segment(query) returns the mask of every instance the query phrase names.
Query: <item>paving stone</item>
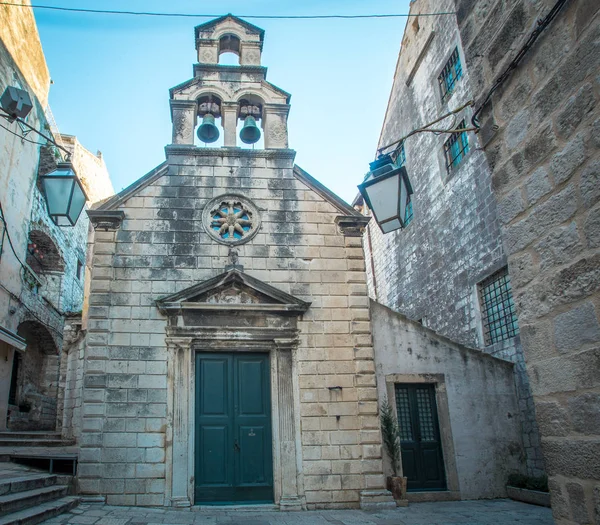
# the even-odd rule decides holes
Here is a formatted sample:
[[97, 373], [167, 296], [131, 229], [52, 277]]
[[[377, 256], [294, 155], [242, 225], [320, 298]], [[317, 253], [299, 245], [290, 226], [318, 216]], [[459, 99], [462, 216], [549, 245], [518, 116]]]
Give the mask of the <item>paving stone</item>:
[[[80, 525], [129, 525], [133, 523], [147, 525], [178, 525], [187, 524], [212, 525], [222, 524], [235, 525], [524, 525], [552, 525], [553, 521], [550, 509], [525, 504], [508, 500], [480, 500], [475, 501], [440, 502], [434, 503], [411, 503], [409, 507], [369, 512], [358, 510], [307, 511], [294, 513], [274, 512], [249, 512], [245, 510], [237, 510], [233, 511], [221, 508], [209, 509], [176, 509], [156, 509], [129, 507], [118, 507], [95, 504], [85, 509], [79, 508], [80, 514], [67, 513], [63, 516], [70, 518], [65, 522]], [[54, 518], [43, 523], [50, 525], [58, 523]]]

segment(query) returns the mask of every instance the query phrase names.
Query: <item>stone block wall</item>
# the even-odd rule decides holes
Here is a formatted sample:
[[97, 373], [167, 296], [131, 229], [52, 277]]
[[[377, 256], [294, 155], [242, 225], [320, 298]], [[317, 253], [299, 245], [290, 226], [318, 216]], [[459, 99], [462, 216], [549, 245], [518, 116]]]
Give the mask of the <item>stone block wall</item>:
[[371, 302], [376, 368], [380, 398], [387, 399], [395, 407], [394, 383], [435, 383], [439, 424], [447, 487], [456, 499], [472, 499], [506, 497], [506, 481], [511, 472], [525, 473], [524, 452], [512, 363], [455, 343], [408, 319], [376, 302]]
[[[503, 243], [509, 259], [527, 369], [531, 382], [550, 484], [554, 518], [559, 525], [600, 521], [600, 429], [596, 423], [600, 409], [599, 341], [600, 255], [598, 238], [600, 212], [598, 86], [600, 66], [600, 30], [598, 2], [582, 0], [567, 2], [528, 52], [522, 62], [493, 97], [480, 119], [486, 134], [485, 152], [492, 170], [492, 186], [500, 213]], [[476, 1], [457, 0], [457, 17], [474, 92], [484, 96], [496, 77], [503, 71], [538, 24], [555, 2], [489, 2], [483, 10]]]
[[[527, 471], [531, 475], [543, 475], [544, 468], [533, 403], [519, 337], [505, 341], [499, 346], [485, 347], [477, 285], [508, 263], [502, 244], [500, 226], [504, 210], [497, 209], [492, 190], [492, 173], [477, 135], [471, 131], [468, 135], [470, 151], [456, 169], [448, 173], [444, 156], [444, 142], [450, 138], [448, 134], [419, 133], [410, 137], [404, 143], [405, 163], [414, 191], [412, 198], [414, 218], [407, 228], [384, 235], [373, 220], [367, 228], [365, 247], [370, 297], [455, 341], [513, 362], [526, 454]], [[474, 92], [470, 84], [470, 67], [466, 63], [456, 18], [452, 16], [418, 17], [419, 12], [454, 11], [454, 1], [437, 2], [418, 0], [411, 3], [411, 21], [407, 24], [379, 143], [379, 148], [395, 141], [412, 131], [463, 105], [473, 98]], [[454, 49], [458, 49], [463, 72], [451, 95], [442, 101], [438, 77]], [[466, 127], [471, 127], [472, 107], [435, 125], [440, 129], [456, 127], [464, 118]]]
[[105, 206], [126, 213], [122, 224], [115, 232], [96, 227], [91, 264], [92, 275], [87, 326], [79, 482], [82, 493], [106, 495], [109, 504], [136, 505], [167, 505], [165, 438], [169, 421], [167, 399], [168, 354], [165, 339], [165, 320], [156, 307], [155, 300], [221, 274], [228, 263], [229, 247], [215, 242], [202, 227], [202, 210], [213, 197], [231, 193], [244, 195], [258, 207], [262, 222], [260, 230], [249, 242], [236, 247], [245, 273], [312, 304], [299, 322], [299, 342], [294, 361], [294, 395], [301, 448], [298, 479], [307, 508], [358, 507], [361, 491], [384, 487], [369, 307], [361, 237], [343, 235], [334, 219], [353, 211], [326, 198], [319, 184], [293, 165], [294, 152], [290, 150], [266, 151], [212, 149], [168, 146], [168, 166], [160, 166], [119, 200]]

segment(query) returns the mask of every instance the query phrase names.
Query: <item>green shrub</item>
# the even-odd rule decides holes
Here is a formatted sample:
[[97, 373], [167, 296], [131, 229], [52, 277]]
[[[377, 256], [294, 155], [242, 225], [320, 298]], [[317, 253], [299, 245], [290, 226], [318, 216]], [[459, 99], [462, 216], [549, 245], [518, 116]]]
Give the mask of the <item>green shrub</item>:
[[383, 443], [390, 460], [394, 476], [397, 476], [400, 456], [399, 429], [392, 408], [386, 399], [383, 400], [380, 411], [380, 416], [382, 432]]

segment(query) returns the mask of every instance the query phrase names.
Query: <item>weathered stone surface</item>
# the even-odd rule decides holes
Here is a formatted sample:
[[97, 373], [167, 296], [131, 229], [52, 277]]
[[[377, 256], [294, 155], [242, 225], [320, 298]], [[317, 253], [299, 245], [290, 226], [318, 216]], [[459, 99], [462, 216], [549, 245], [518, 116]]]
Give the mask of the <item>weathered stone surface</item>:
[[556, 317], [554, 323], [555, 339], [556, 347], [559, 352], [570, 352], [580, 349], [583, 345], [596, 342], [600, 340], [600, 325], [598, 321], [595, 309], [593, 303], [587, 302], [578, 307], [574, 308], [567, 312]]
[[587, 216], [584, 223], [584, 230], [588, 243], [591, 248], [600, 248], [600, 207], [596, 207], [596, 208], [590, 211]]
[[580, 123], [585, 117], [594, 107], [596, 103], [592, 85], [588, 83], [581, 87], [576, 94], [569, 98], [564, 108], [557, 116], [557, 127], [560, 135], [564, 137], [569, 137], [574, 130], [578, 127]]
[[528, 205], [533, 205], [552, 190], [552, 185], [549, 179], [547, 169], [544, 167], [540, 167], [534, 171], [525, 183]]
[[600, 418], [597, 417], [600, 412], [600, 394], [590, 392], [570, 398], [568, 402], [569, 410], [574, 430], [582, 434], [593, 435], [600, 433]]
[[[543, 440], [546, 464], [549, 472], [554, 517], [558, 525], [590, 523], [593, 518], [587, 512], [593, 508], [592, 495], [598, 475], [598, 452], [594, 447], [600, 432], [595, 424], [588, 424], [589, 432], [581, 442], [573, 436], [582, 434], [599, 395], [598, 349], [588, 347], [598, 343], [598, 321], [595, 312], [600, 298], [599, 247], [597, 216], [599, 158], [597, 86], [600, 69], [598, 3], [583, 1], [562, 11], [527, 52], [526, 58], [495, 93], [491, 119], [503, 122], [493, 142], [494, 147], [485, 147], [492, 171], [493, 188], [500, 203], [519, 187], [525, 189], [529, 207], [501, 231], [509, 256], [509, 265], [513, 269], [513, 285], [525, 354]], [[499, 1], [487, 2], [484, 14], [468, 2], [457, 2], [461, 37], [469, 40], [466, 66], [483, 72], [474, 88], [485, 94], [497, 77], [489, 63], [491, 52], [482, 44], [510, 31], [503, 26], [511, 19], [507, 13], [503, 19], [495, 13], [506, 5]], [[520, 43], [524, 42], [537, 20], [545, 16], [549, 8], [547, 4], [516, 1], [527, 22]], [[517, 125], [527, 113], [531, 114], [528, 133], [522, 138]], [[537, 271], [526, 271], [528, 261]], [[545, 136], [537, 137], [536, 126]], [[499, 151], [503, 164], [498, 163]]]
[[541, 271], [542, 270], [567, 263], [583, 251], [584, 247], [580, 239], [576, 223], [572, 222], [567, 226], [556, 228], [542, 241], [535, 246], [535, 250], [539, 253]]
[[584, 479], [597, 479], [600, 474], [600, 442], [596, 440], [580, 440], [572, 438], [558, 441], [550, 440], [544, 440], [543, 444], [549, 476], [559, 474], [563, 476], [580, 476]]
[[587, 155], [584, 138], [584, 134], [580, 134], [575, 137], [559, 152], [555, 154], [551, 160], [550, 164], [555, 184], [560, 184], [568, 180], [578, 167], [579, 167], [587, 160]]
[[586, 207], [591, 207], [599, 201], [600, 197], [600, 161], [596, 161], [586, 166], [581, 175], [580, 189], [583, 202]]
[[566, 488], [570, 504], [571, 514], [574, 520], [578, 523], [589, 523], [590, 521], [589, 514], [587, 510], [586, 499], [584, 493], [584, 487], [579, 483], [567, 483]]
[[570, 429], [569, 412], [554, 401], [546, 401], [542, 402], [537, 402], [536, 409], [537, 422], [544, 436], [564, 436], [568, 435]]

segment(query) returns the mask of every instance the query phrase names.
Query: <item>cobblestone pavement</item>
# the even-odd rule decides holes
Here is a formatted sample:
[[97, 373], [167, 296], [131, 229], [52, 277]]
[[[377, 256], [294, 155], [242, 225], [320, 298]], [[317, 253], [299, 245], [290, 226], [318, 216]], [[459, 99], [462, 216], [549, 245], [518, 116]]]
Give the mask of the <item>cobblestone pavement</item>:
[[344, 510], [291, 512], [208, 509], [204, 508], [193, 511], [157, 509], [137, 507], [116, 507], [99, 504], [83, 504], [69, 512], [43, 522], [46, 525], [166, 525], [226, 524], [261, 525], [455, 525], [461, 524], [478, 525], [553, 525], [550, 509], [525, 504], [508, 500], [481, 500], [477, 501], [443, 502], [437, 503], [413, 503], [407, 508], [367, 512], [358, 510]]

